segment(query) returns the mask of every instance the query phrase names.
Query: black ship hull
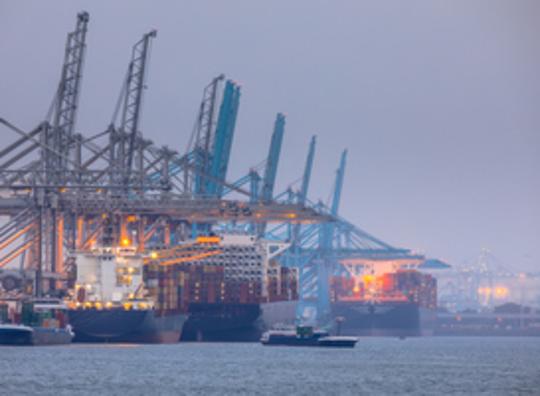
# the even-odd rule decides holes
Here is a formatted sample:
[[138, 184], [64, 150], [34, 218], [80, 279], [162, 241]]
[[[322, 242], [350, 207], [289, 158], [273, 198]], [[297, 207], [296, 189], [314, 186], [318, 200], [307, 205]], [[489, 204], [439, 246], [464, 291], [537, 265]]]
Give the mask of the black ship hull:
[[181, 341], [229, 341], [258, 342], [263, 332], [272, 328], [277, 325], [294, 325], [296, 310], [296, 301], [277, 301], [268, 303], [256, 304], [197, 303], [192, 303], [189, 308], [190, 316], [184, 327]]
[[336, 302], [332, 304], [332, 314], [334, 319], [343, 318], [339, 330], [342, 335], [359, 336], [383, 336], [404, 337], [427, 336], [433, 335], [436, 318], [435, 310], [425, 308], [421, 307], [414, 303], [402, 302], [404, 303], [380, 303], [346, 302]]
[[82, 310], [69, 310], [69, 319], [75, 334], [74, 342], [116, 342], [139, 343], [175, 343], [179, 341], [187, 315], [180, 313], [159, 314], [154, 310], [127, 310], [115, 309], [105, 310], [86, 309]]
[[235, 304], [213, 303], [193, 303], [189, 305], [190, 316], [184, 327], [181, 340], [184, 341], [258, 341], [261, 333], [259, 322], [261, 314], [261, 309], [259, 304]]

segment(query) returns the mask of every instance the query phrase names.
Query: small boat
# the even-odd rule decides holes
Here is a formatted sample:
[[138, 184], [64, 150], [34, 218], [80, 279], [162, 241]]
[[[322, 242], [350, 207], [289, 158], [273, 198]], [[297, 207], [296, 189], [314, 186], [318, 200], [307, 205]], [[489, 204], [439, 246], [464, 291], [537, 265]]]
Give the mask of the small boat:
[[34, 327], [20, 325], [0, 324], [0, 345], [53, 345], [70, 344], [74, 334], [69, 328], [62, 329], [56, 328]]
[[358, 337], [342, 336], [329, 336], [323, 337], [318, 339], [318, 345], [328, 347], [340, 347], [351, 348], [355, 346], [358, 341]]
[[330, 347], [346, 347], [350, 348], [354, 347], [358, 340], [356, 337], [332, 336], [326, 331], [322, 330], [317, 330], [310, 326], [297, 326], [295, 330], [271, 330], [264, 333], [261, 338], [260, 342], [266, 346], [278, 345], [295, 346], [307, 346]]
[[67, 322], [66, 312], [67, 308], [61, 301], [48, 299], [42, 300], [26, 301], [22, 303], [21, 314], [15, 316], [20, 317], [20, 323], [0, 323], [0, 345], [58, 345], [71, 343], [74, 336], [71, 327]]

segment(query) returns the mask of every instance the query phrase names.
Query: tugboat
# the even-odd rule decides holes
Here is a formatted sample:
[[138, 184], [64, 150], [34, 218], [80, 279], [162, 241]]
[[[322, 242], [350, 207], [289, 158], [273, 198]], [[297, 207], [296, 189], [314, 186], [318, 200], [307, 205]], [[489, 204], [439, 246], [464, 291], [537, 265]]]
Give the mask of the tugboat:
[[331, 336], [328, 331], [314, 329], [312, 326], [297, 326], [295, 330], [271, 330], [264, 333], [261, 338], [261, 343], [266, 346], [278, 345], [293, 346], [307, 346], [330, 347], [353, 348], [356, 344], [358, 340], [356, 337], [336, 336]]
[[22, 307], [20, 302], [16, 302], [14, 311], [18, 311], [19, 305], [21, 313], [13, 315], [13, 318], [8, 318], [7, 312], [8, 308], [8, 304], [3, 304], [0, 308], [3, 312], [0, 316], [0, 345], [31, 345], [36, 346], [70, 344], [74, 336], [70, 326], [67, 322], [67, 307], [61, 301], [52, 299], [40, 299], [38, 300], [30, 300], [22, 302]]

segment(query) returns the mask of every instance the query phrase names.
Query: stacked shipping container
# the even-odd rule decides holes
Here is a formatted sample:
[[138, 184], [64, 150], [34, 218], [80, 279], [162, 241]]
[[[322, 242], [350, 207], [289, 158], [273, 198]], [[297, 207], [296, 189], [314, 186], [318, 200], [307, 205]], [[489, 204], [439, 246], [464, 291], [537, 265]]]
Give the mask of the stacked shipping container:
[[[286, 248], [288, 244], [261, 241], [250, 235], [231, 235], [223, 237], [205, 237], [200, 241], [188, 242], [170, 249], [154, 252], [154, 259], [147, 260], [144, 277], [148, 292], [157, 301], [156, 308], [163, 311], [177, 310], [190, 313], [190, 317], [184, 328], [184, 339], [220, 339], [222, 334], [228, 338], [245, 339], [257, 338], [262, 313], [261, 304], [270, 304], [280, 302], [296, 304], [298, 279], [297, 270], [282, 267], [274, 258], [278, 253]], [[294, 309], [290, 309], [291, 320], [294, 320]]]
[[436, 308], [437, 298], [437, 288], [436, 281], [431, 275], [422, 273], [415, 270], [399, 270], [392, 273], [386, 273], [378, 276], [368, 275], [359, 278], [345, 277], [333, 277], [331, 280], [331, 295], [332, 301], [363, 301], [367, 302], [371, 301], [392, 302], [412, 302], [416, 303], [420, 306], [428, 308]]

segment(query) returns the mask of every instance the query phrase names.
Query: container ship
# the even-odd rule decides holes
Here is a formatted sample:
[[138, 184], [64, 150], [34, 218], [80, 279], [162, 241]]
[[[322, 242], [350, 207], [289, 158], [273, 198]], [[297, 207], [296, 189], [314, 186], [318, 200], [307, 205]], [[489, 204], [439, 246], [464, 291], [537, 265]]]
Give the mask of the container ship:
[[181, 340], [189, 341], [258, 341], [264, 331], [277, 324], [294, 325], [296, 313], [298, 275], [296, 270], [283, 267], [274, 259], [290, 246], [286, 243], [266, 241], [251, 235], [224, 234], [220, 236], [202, 236], [172, 248], [157, 252], [158, 257], [147, 265], [147, 279], [158, 279], [158, 289], [166, 284], [178, 286], [174, 292], [165, 299], [176, 302], [189, 312], [189, 318], [184, 327]]
[[422, 273], [415, 269], [397, 269], [396, 271], [376, 274], [370, 273], [358, 276], [340, 277], [333, 277], [331, 281], [332, 315], [340, 329], [341, 334], [356, 336], [394, 336], [398, 337], [425, 336], [433, 335], [436, 321], [436, 312], [437, 290], [436, 280], [430, 275]]
[[124, 246], [122, 247], [100, 247], [87, 252], [76, 252], [71, 255], [76, 275], [75, 285], [67, 302], [69, 307], [69, 319], [75, 334], [74, 342], [118, 342], [141, 343], [169, 343], [178, 342], [187, 315], [178, 304], [160, 299], [168, 289], [164, 285], [159, 294], [155, 288], [148, 287], [143, 278], [145, 254], [139, 253], [135, 247]]

